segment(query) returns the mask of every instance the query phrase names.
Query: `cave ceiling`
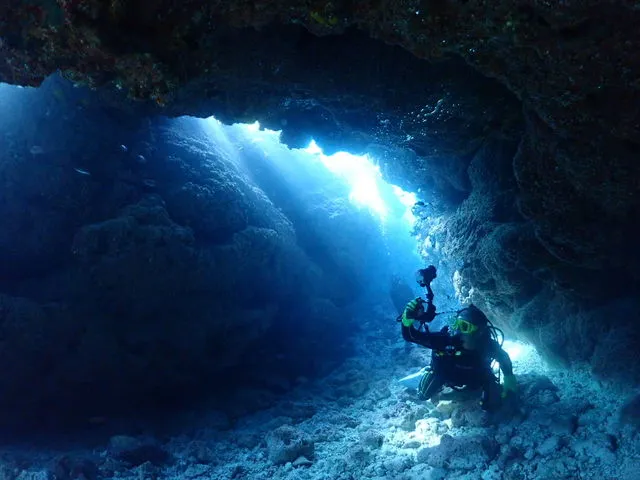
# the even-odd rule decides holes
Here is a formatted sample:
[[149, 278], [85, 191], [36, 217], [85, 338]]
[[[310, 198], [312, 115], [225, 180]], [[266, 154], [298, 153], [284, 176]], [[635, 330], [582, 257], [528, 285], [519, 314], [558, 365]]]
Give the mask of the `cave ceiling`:
[[[311, 113], [305, 120], [327, 137], [327, 144], [346, 139], [358, 143], [358, 134], [378, 133], [386, 120], [403, 120], [387, 115], [417, 113], [404, 109], [409, 102], [430, 112], [440, 107], [455, 110], [456, 98], [443, 98], [442, 93], [456, 94], [435, 86], [447, 81], [482, 90], [487, 88], [475, 73], [497, 80], [562, 137], [598, 139], [607, 135], [623, 141], [637, 142], [639, 130], [639, 38], [637, 5], [631, 1], [561, 1], [505, 0], [491, 3], [483, 0], [333, 1], [250, 1], [34, 0], [6, 0], [0, 7], [0, 81], [24, 85], [37, 85], [56, 70], [78, 83], [119, 88], [131, 98], [150, 102], [160, 113], [206, 115], [215, 114], [228, 121], [260, 121], [288, 132], [296, 122], [296, 112]], [[396, 45], [420, 59], [431, 60], [431, 66], [418, 67], [404, 55], [383, 45]], [[473, 68], [466, 71], [441, 59], [454, 58]], [[290, 141], [295, 145], [304, 134], [292, 131]], [[421, 145], [408, 145], [420, 151]], [[499, 94], [492, 101], [500, 104]]]

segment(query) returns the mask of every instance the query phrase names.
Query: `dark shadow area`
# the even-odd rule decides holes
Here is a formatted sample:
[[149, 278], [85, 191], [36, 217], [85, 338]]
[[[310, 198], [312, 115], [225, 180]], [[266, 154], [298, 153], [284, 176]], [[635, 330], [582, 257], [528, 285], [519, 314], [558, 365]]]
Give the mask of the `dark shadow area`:
[[[1, 212], [9, 227], [3, 232], [0, 308], [4, 338], [0, 359], [16, 368], [1, 375], [0, 384], [7, 393], [0, 401], [4, 431], [23, 432], [98, 429], [105, 419], [122, 429], [127, 419], [138, 425], [199, 404], [213, 405], [233, 417], [266, 407], [300, 383], [328, 374], [352, 354], [359, 328], [350, 322], [356, 303], [371, 290], [386, 290], [390, 274], [388, 242], [384, 242], [377, 218], [349, 202], [349, 188], [319, 164], [305, 166], [300, 153], [283, 175], [246, 137], [226, 146], [205, 132], [197, 120], [148, 119], [91, 107], [98, 99], [55, 78], [37, 91], [10, 90], [6, 97], [20, 105], [4, 137], [1, 168], [7, 187], [2, 190]], [[80, 102], [84, 106], [71, 114], [64, 109]]]

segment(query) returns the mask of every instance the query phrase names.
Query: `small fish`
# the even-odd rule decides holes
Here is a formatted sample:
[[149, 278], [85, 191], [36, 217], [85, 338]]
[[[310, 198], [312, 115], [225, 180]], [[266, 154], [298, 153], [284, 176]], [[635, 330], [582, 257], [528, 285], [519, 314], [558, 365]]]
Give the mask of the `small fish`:
[[107, 418], [102, 416], [93, 416], [95, 417], [91, 417], [88, 419], [88, 423], [94, 425], [101, 425], [106, 423], [107, 422]]
[[35, 145], [31, 147], [30, 148], [29, 150], [32, 155], [37, 155], [44, 154], [44, 149], [40, 146]]
[[125, 153], [128, 152], [128, 149], [126, 145], [120, 145], [120, 147], [119, 147], [121, 151]]
[[140, 154], [136, 156], [136, 159], [138, 163], [143, 164], [147, 163], [147, 159], [142, 155]]
[[150, 188], [155, 188], [156, 186], [157, 185], [155, 180], [151, 179], [146, 179], [142, 181], [143, 186]]
[[82, 175], [90, 176], [91, 174], [90, 172], [84, 169], [76, 167], [76, 168], [73, 169], [78, 173]]

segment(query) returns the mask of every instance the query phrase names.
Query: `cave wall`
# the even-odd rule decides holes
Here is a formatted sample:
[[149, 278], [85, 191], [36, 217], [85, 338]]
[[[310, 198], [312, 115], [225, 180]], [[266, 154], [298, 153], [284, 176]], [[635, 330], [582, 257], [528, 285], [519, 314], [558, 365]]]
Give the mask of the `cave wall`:
[[568, 139], [559, 139], [536, 114], [530, 111], [526, 115], [526, 133], [518, 145], [488, 142], [471, 161], [468, 172], [473, 189], [453, 215], [443, 220], [436, 230], [446, 235], [444, 248], [450, 256], [463, 259], [458, 288], [465, 300], [477, 303], [493, 314], [510, 334], [532, 342], [549, 358], [561, 364], [588, 362], [598, 374], [609, 379], [638, 380], [640, 373], [632, 359], [638, 347], [638, 253], [639, 237], [635, 225], [639, 216], [638, 189], [640, 178], [636, 146], [607, 139], [597, 148]]
[[93, 94], [54, 77], [37, 90], [14, 90], [13, 118], [3, 133], [10, 140], [0, 145], [0, 214], [5, 221], [0, 244], [0, 330], [1, 334], [0, 359], [9, 366], [0, 376], [2, 425], [54, 426], [87, 422], [90, 418], [172, 407], [213, 394], [217, 402], [241, 386], [269, 390], [286, 388], [302, 376], [318, 375], [337, 363], [353, 348], [350, 339], [357, 329], [348, 321], [350, 306], [367, 291], [365, 279], [371, 266], [362, 256], [381, 257], [383, 245], [376, 237], [377, 222], [348, 202], [349, 188], [339, 182], [325, 192], [323, 182], [336, 181], [318, 166], [305, 174], [310, 187], [290, 199], [281, 192], [295, 192], [298, 185], [255, 174], [268, 163], [249, 147], [239, 160], [237, 143], [230, 150], [215, 141], [192, 120], [149, 119], [132, 114], [95, 107]]

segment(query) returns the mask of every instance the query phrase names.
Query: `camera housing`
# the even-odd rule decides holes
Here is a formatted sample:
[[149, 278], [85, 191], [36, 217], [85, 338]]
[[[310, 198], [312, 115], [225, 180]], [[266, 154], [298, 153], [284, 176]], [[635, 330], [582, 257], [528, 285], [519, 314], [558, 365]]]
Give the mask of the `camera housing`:
[[437, 276], [437, 268], [433, 265], [429, 265], [427, 268], [421, 269], [416, 272], [416, 282], [422, 287], [427, 287]]

